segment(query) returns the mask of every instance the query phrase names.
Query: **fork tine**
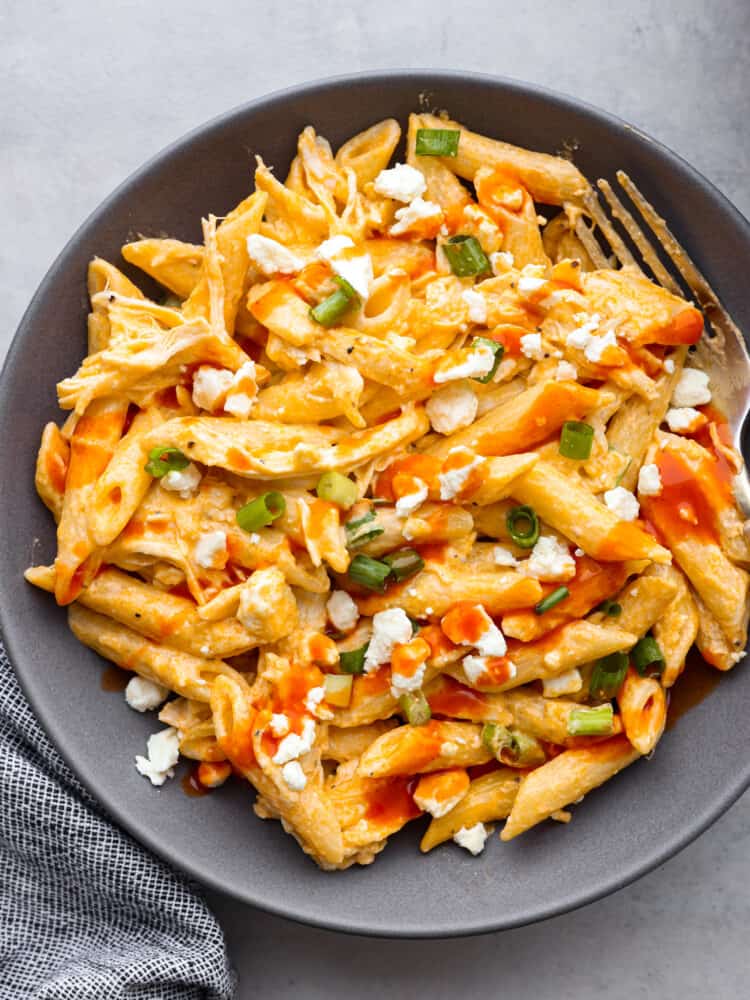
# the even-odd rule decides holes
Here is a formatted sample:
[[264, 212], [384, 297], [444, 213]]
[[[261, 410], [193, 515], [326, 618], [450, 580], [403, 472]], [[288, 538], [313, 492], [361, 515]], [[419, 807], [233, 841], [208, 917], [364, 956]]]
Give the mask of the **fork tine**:
[[611, 263], [604, 254], [599, 244], [593, 234], [591, 230], [586, 224], [582, 216], [578, 216], [575, 225], [575, 232], [589, 255], [595, 267], [599, 269], [606, 269], [611, 268]]
[[[634, 267], [641, 271], [640, 266], [602, 209], [600, 202], [593, 189], [589, 189], [583, 199], [583, 203], [586, 210], [604, 235], [622, 266]], [[599, 180], [600, 187], [604, 182]]]
[[729, 332], [734, 335], [745, 350], [744, 339], [738, 328], [724, 308], [707, 280], [675, 237], [664, 219], [644, 196], [629, 176], [623, 171], [617, 171], [617, 179], [657, 238], [660, 244], [680, 273], [714, 328], [725, 334]]
[[[647, 238], [633, 216], [623, 204], [610, 185], [606, 180], [600, 179], [597, 183], [611, 209], [613, 216], [620, 221], [657, 280], [662, 286], [674, 294], [681, 297], [682, 291], [664, 266]], [[622, 172], [618, 172], [617, 176], [622, 184]], [[637, 202], [633, 199], [639, 210]]]

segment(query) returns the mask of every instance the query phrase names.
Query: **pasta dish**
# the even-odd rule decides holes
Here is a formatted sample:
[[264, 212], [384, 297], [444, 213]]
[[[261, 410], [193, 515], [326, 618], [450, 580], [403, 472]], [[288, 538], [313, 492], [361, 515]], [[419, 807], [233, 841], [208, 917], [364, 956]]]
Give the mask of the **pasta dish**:
[[655, 748], [665, 728], [669, 694], [693, 645], [713, 668], [727, 671], [745, 655], [750, 552], [731, 484], [741, 464], [712, 395], [711, 374], [691, 363], [690, 349], [704, 332], [697, 307], [628, 266], [618, 267], [579, 235], [589, 183], [570, 160], [481, 136], [441, 115], [411, 114], [400, 160], [401, 126], [391, 118], [333, 148], [308, 125], [284, 181], [258, 157], [253, 192], [225, 217], [202, 219], [202, 243], [143, 237], [122, 247], [123, 269], [96, 257], [89, 266], [88, 350], [77, 371], [56, 386], [65, 422], [44, 427], [36, 467], [36, 489], [57, 522], [57, 558], [27, 570], [26, 578], [68, 608], [70, 628], [80, 641], [130, 674], [125, 700], [137, 712], [156, 710], [161, 724], [133, 763], [155, 787], [172, 777], [180, 755], [193, 762], [195, 781], [211, 790], [233, 776], [255, 787], [257, 816], [275, 819], [324, 870], [370, 863], [402, 826], [427, 814], [421, 850], [451, 841], [478, 855], [498, 822], [505, 842], [547, 819], [568, 824], [573, 803]]

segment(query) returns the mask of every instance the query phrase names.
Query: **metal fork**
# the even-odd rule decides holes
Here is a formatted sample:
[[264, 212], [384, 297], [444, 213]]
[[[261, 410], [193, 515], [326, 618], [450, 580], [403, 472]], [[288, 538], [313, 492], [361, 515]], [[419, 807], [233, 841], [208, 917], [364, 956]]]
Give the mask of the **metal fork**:
[[[670, 230], [667, 223], [624, 171], [617, 171], [616, 177], [623, 192], [618, 195], [607, 180], [599, 179], [597, 185], [611, 213], [611, 219], [593, 187], [585, 197], [583, 206], [591, 221], [591, 227], [581, 215], [576, 222], [575, 231], [596, 267], [612, 267], [614, 262], [603, 251], [601, 241], [605, 242], [621, 266], [635, 268], [674, 294], [688, 298], [692, 295], [707, 321], [705, 333], [692, 354], [693, 363], [711, 372], [712, 393], [717, 405], [726, 415], [735, 449], [741, 455], [743, 429], [750, 406], [750, 357], [742, 334], [703, 275]], [[734, 483], [737, 500], [746, 517], [750, 517], [750, 479], [744, 464]], [[671, 272], [623, 199], [624, 194], [676, 270], [676, 275]], [[618, 221], [642, 259], [637, 259], [619, 233], [612, 220]]]

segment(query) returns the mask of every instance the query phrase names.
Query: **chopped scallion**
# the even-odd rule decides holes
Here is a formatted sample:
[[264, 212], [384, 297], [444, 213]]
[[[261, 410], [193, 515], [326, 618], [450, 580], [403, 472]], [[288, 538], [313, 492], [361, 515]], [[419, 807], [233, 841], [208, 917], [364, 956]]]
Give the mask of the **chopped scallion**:
[[559, 453], [565, 457], [578, 460], [585, 460], [590, 457], [592, 449], [594, 433], [594, 427], [584, 422], [576, 421], [566, 421], [563, 425], [559, 445]]
[[344, 527], [346, 532], [348, 548], [353, 550], [366, 544], [373, 539], [384, 533], [384, 529], [376, 525], [370, 528], [366, 527], [376, 521], [376, 516], [375, 512], [371, 510], [367, 514], [360, 518], [347, 522]]
[[352, 581], [367, 589], [380, 592], [384, 591], [387, 578], [391, 575], [391, 566], [383, 562], [361, 554], [354, 557], [349, 566], [348, 575]]
[[534, 610], [537, 615], [541, 615], [552, 609], [558, 604], [569, 596], [570, 592], [568, 588], [564, 586], [560, 586], [554, 590], [535, 605]]
[[353, 678], [351, 674], [327, 674], [324, 681], [325, 701], [329, 704], [339, 707], [346, 707], [350, 704], [352, 690]]
[[525, 505], [511, 509], [508, 513], [506, 519], [507, 529], [512, 541], [520, 547], [525, 549], [533, 547], [539, 539], [540, 531], [539, 521], [534, 509]]
[[316, 322], [325, 327], [335, 326], [354, 303], [359, 301], [357, 294], [350, 284], [340, 277], [335, 277], [336, 282], [339, 286], [334, 292], [316, 306], [310, 309], [310, 315]]
[[499, 760], [502, 752], [507, 749], [512, 747], [513, 739], [509, 729], [498, 723], [489, 722], [484, 725], [481, 732], [481, 739], [484, 746]]
[[503, 357], [504, 353], [504, 346], [496, 341], [483, 337], [478, 337], [473, 339], [471, 346], [473, 350], [482, 347], [492, 349], [494, 356], [494, 362], [492, 368], [486, 375], [478, 377], [474, 377], [474, 380], [486, 385], [492, 380]]
[[149, 474], [156, 478], [161, 478], [171, 471], [179, 471], [186, 468], [190, 463], [190, 459], [177, 448], [168, 446], [160, 446], [149, 450], [148, 461], [144, 467]]
[[427, 724], [431, 718], [431, 710], [428, 702], [423, 692], [419, 690], [405, 693], [399, 699], [400, 706], [408, 723], [413, 726], [421, 726]]
[[601, 612], [610, 617], [619, 617], [622, 611], [622, 607], [618, 602], [608, 599], [599, 604], [594, 610]]
[[461, 277], [476, 276], [492, 272], [489, 260], [476, 237], [464, 234], [460, 234], [449, 238], [446, 242], [441, 245], [454, 275]]
[[627, 654], [622, 652], [614, 652], [596, 661], [591, 675], [589, 687], [590, 696], [596, 700], [609, 700], [616, 696], [627, 672], [629, 659]]
[[545, 762], [546, 755], [539, 741], [535, 737], [514, 728], [511, 733], [513, 743], [510, 752], [512, 762], [518, 765], [525, 766]]
[[635, 668], [642, 677], [647, 673], [660, 673], [664, 659], [664, 655], [657, 641], [649, 634], [640, 639], [631, 652], [632, 661]]
[[423, 569], [425, 564], [423, 559], [415, 549], [411, 548], [407, 548], [391, 553], [383, 557], [383, 562], [390, 567], [393, 576], [398, 583], [405, 580], [419, 572]]
[[610, 702], [596, 707], [575, 709], [570, 712], [567, 723], [567, 731], [571, 736], [606, 735], [613, 732], [613, 709]]
[[418, 129], [416, 134], [415, 151], [418, 156], [441, 156], [456, 157], [458, 149], [460, 136], [460, 130], [436, 129]]
[[272, 491], [264, 494], [247, 503], [236, 512], [236, 522], [244, 531], [253, 532], [270, 524], [279, 517], [283, 515], [286, 509], [286, 503], [283, 494], [277, 491]]
[[344, 509], [349, 509], [358, 500], [358, 490], [356, 484], [349, 478], [335, 471], [328, 471], [321, 476], [316, 487], [317, 496], [322, 499], [331, 502]]
[[339, 668], [343, 674], [358, 675], [364, 673], [364, 663], [366, 654], [369, 644], [369, 642], [355, 649], [346, 651], [340, 651], [339, 656]]

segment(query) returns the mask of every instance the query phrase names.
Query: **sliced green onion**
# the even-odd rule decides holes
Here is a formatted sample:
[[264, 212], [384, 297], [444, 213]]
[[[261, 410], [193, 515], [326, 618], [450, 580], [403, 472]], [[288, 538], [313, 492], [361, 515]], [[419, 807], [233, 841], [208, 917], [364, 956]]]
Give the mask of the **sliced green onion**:
[[416, 134], [415, 153], [420, 156], [443, 156], [456, 157], [458, 149], [460, 136], [460, 130], [434, 129], [418, 129]]
[[450, 237], [442, 246], [454, 276], [467, 277], [480, 275], [491, 272], [490, 262], [476, 237], [462, 234]]
[[629, 659], [627, 654], [623, 652], [615, 652], [596, 661], [590, 678], [589, 691], [591, 697], [596, 700], [609, 700], [615, 697], [624, 679], [628, 667]]
[[407, 692], [402, 695], [399, 700], [400, 706], [407, 721], [410, 725], [417, 726], [425, 725], [430, 721], [431, 715], [431, 709], [423, 692], [419, 690], [412, 692]]
[[523, 766], [544, 762], [546, 759], [546, 755], [539, 741], [531, 735], [515, 729], [510, 732], [513, 742], [510, 752], [513, 762]]
[[339, 656], [339, 668], [343, 674], [358, 675], [364, 673], [364, 663], [366, 654], [369, 644], [369, 642], [355, 649], [346, 651], [340, 651]]
[[570, 592], [568, 588], [564, 586], [560, 586], [554, 590], [535, 605], [534, 610], [537, 615], [541, 615], [552, 609], [558, 604], [569, 596]]
[[664, 663], [664, 655], [657, 641], [649, 634], [640, 639], [631, 652], [632, 663], [642, 677], [647, 673], [660, 673], [662, 668], [654, 665]]
[[492, 368], [486, 375], [479, 377], [473, 377], [475, 381], [485, 384], [490, 382], [495, 374], [504, 354], [504, 346], [501, 344], [488, 338], [478, 337], [473, 339], [471, 346], [472, 350], [481, 347], [488, 347], [493, 351], [494, 357], [494, 362]]
[[409, 578], [422, 570], [425, 564], [423, 559], [415, 549], [411, 548], [407, 548], [391, 553], [383, 557], [383, 562], [390, 567], [392, 575], [398, 583]]
[[613, 709], [610, 702], [593, 708], [580, 708], [572, 710], [568, 716], [567, 731], [571, 736], [602, 735], [610, 734], [613, 730]]
[[353, 304], [359, 301], [359, 297], [350, 284], [340, 277], [336, 277], [335, 280], [339, 286], [334, 292], [317, 305], [310, 309], [310, 315], [316, 322], [325, 327], [335, 326]]
[[237, 511], [236, 518], [237, 523], [244, 531], [253, 532], [270, 524], [284, 513], [286, 509], [286, 503], [283, 494], [275, 490], [264, 494], [247, 503]]
[[619, 617], [622, 611], [622, 607], [618, 602], [608, 599], [599, 604], [595, 609], [595, 611], [601, 612], [610, 617]]
[[177, 448], [168, 446], [160, 446], [149, 450], [148, 461], [144, 467], [149, 474], [156, 478], [161, 478], [169, 472], [185, 469], [190, 463], [190, 459]]
[[539, 539], [540, 529], [538, 518], [535, 511], [529, 506], [524, 505], [514, 508], [508, 512], [506, 519], [507, 529], [512, 541], [520, 547], [525, 549], [533, 547]]
[[513, 747], [513, 738], [509, 729], [498, 723], [489, 722], [484, 725], [481, 732], [481, 739], [484, 746], [499, 760], [502, 752]]
[[324, 687], [325, 693], [324, 698], [327, 703], [339, 707], [346, 707], [350, 704], [353, 682], [353, 678], [351, 674], [326, 674], [324, 682]]
[[383, 592], [387, 578], [391, 575], [391, 567], [383, 562], [364, 555], [358, 555], [351, 561], [348, 571], [350, 579], [361, 586], [374, 591]]
[[356, 484], [349, 478], [335, 471], [328, 471], [321, 476], [316, 487], [317, 496], [322, 499], [331, 502], [344, 509], [348, 509], [358, 500], [358, 490]]
[[590, 457], [592, 449], [594, 433], [593, 427], [585, 422], [575, 421], [566, 421], [563, 425], [559, 445], [559, 453], [565, 457], [578, 460], [585, 460]]
[[370, 524], [376, 520], [376, 516], [375, 512], [371, 510], [367, 514], [360, 518], [348, 522], [344, 525], [347, 537], [347, 546], [351, 549], [356, 549], [366, 544], [373, 539], [384, 533], [384, 528], [376, 526], [364, 531], [366, 525]]

